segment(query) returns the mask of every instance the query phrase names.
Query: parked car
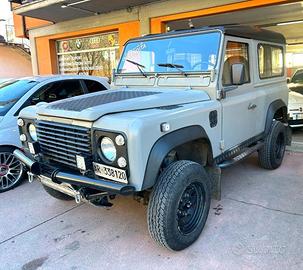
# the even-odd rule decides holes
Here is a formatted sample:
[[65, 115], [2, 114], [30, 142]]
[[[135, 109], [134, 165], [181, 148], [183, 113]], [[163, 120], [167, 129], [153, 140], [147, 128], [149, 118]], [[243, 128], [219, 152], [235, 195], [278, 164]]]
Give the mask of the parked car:
[[101, 206], [109, 206], [116, 195], [133, 195], [148, 203], [147, 223], [151, 237], [161, 245], [172, 250], [181, 250], [192, 244], [199, 236], [207, 220], [212, 194], [220, 199], [220, 175], [221, 169], [232, 165], [251, 154], [258, 151], [260, 167], [271, 170], [278, 168], [283, 160], [286, 144], [289, 143], [287, 117], [288, 90], [283, 62], [285, 47], [285, 39], [281, 34], [254, 28], [237, 26], [198, 29], [146, 36], [128, 41], [113, 80], [116, 90], [106, 91], [35, 107], [30, 106], [21, 111], [18, 121], [20, 136], [27, 155], [17, 149], [13, 154], [29, 168], [29, 180], [38, 179], [50, 195], [61, 200], [75, 199], [77, 203], [86, 202]]
[[41, 76], [7, 80], [0, 84], [0, 193], [15, 187], [20, 183], [24, 174], [24, 168], [20, 162], [13, 156], [13, 150], [22, 148], [19, 137], [17, 122], [17, 117], [21, 109], [27, 106], [37, 104], [41, 102], [51, 102], [75, 96], [104, 90], [109, 88], [108, 79], [89, 76], [69, 76], [54, 75], [50, 76]]
[[299, 93], [303, 95], [303, 69], [297, 69], [292, 77], [287, 79], [289, 89], [292, 91]]
[[298, 69], [294, 74], [291, 79], [288, 79], [288, 86], [290, 90], [289, 95], [288, 111], [289, 119], [289, 124], [292, 128], [303, 127], [303, 69]]

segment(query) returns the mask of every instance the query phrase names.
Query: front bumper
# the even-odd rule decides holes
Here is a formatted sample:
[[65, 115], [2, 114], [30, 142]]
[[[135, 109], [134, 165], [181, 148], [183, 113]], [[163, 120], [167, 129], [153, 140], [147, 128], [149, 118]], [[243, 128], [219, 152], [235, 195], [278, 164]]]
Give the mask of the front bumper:
[[290, 119], [292, 120], [288, 120], [289, 126], [293, 128], [298, 127], [303, 127], [303, 119], [297, 119], [299, 120]]
[[116, 194], [127, 195], [132, 194], [135, 190], [134, 186], [114, 182], [103, 179], [95, 179], [84, 176], [61, 171], [58, 169], [54, 169], [50, 176], [50, 177], [43, 175], [43, 171], [41, 169], [44, 165], [36, 161], [35, 161], [28, 157], [21, 151], [17, 149], [14, 152], [14, 156], [22, 162], [28, 169], [30, 173], [37, 176], [42, 183], [52, 188], [62, 192], [68, 195], [73, 196], [73, 194], [68, 194], [67, 191], [65, 192], [66, 189], [61, 189], [64, 183], [82, 188], [89, 188], [109, 193], [110, 194]]

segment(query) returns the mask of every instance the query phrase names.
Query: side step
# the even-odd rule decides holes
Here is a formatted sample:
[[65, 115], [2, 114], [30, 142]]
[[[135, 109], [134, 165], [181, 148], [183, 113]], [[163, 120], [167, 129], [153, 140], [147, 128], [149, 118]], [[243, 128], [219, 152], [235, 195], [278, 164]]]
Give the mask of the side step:
[[254, 146], [247, 148], [237, 156], [234, 157], [230, 159], [226, 160], [219, 164], [218, 163], [218, 167], [222, 169], [222, 168], [226, 168], [246, 158], [256, 151], [262, 147], [264, 143], [263, 142], [259, 142]]

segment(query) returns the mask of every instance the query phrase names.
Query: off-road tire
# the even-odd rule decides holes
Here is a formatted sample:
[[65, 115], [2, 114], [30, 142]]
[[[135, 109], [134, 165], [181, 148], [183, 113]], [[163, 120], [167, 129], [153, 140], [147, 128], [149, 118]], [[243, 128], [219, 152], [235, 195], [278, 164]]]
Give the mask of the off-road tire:
[[[209, 211], [211, 199], [211, 187], [209, 178], [205, 170], [200, 164], [191, 161], [184, 160], [177, 161], [169, 165], [160, 175], [152, 191], [148, 207], [147, 219], [148, 227], [151, 237], [159, 244], [171, 250], [177, 251], [185, 249], [193, 243], [199, 236], [203, 229], [207, 219]], [[179, 214], [182, 212], [179, 207], [185, 202], [180, 199], [185, 197], [192, 199], [197, 197], [195, 205], [193, 202], [192, 206], [196, 205], [200, 207], [193, 212], [198, 214], [188, 215], [190, 219], [196, 216], [191, 223], [190, 230], [186, 233], [184, 227], [180, 225], [180, 218]], [[187, 190], [193, 187], [197, 188], [197, 192], [192, 194], [197, 194], [194, 196], [188, 196]], [[182, 218], [187, 218], [182, 216]]]
[[263, 168], [271, 170], [278, 168], [282, 163], [286, 147], [287, 137], [286, 128], [282, 122], [278, 121], [273, 121], [270, 131], [266, 138], [263, 146], [258, 152], [259, 165]]
[[74, 200], [74, 198], [63, 193], [48, 187], [48, 186], [43, 185], [43, 187], [48, 194], [55, 198], [59, 200], [68, 201]]

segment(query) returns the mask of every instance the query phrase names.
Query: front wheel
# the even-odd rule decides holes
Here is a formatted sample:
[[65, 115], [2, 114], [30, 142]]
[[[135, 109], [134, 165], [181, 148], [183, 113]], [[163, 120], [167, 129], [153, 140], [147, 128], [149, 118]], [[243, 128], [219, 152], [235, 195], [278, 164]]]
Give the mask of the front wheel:
[[161, 174], [152, 192], [148, 207], [148, 228], [152, 238], [161, 245], [169, 249], [177, 251], [187, 248], [198, 238], [202, 231], [206, 222], [210, 206], [211, 194], [210, 182], [207, 174], [202, 166], [195, 162], [183, 160], [175, 162], [168, 166]]
[[266, 169], [272, 170], [278, 168], [281, 164], [283, 160], [286, 147], [287, 137], [286, 129], [283, 123], [282, 123], [278, 121], [273, 121], [270, 132], [267, 136], [264, 143], [263, 147], [259, 150], [258, 154], [259, 162], [260, 166]]

